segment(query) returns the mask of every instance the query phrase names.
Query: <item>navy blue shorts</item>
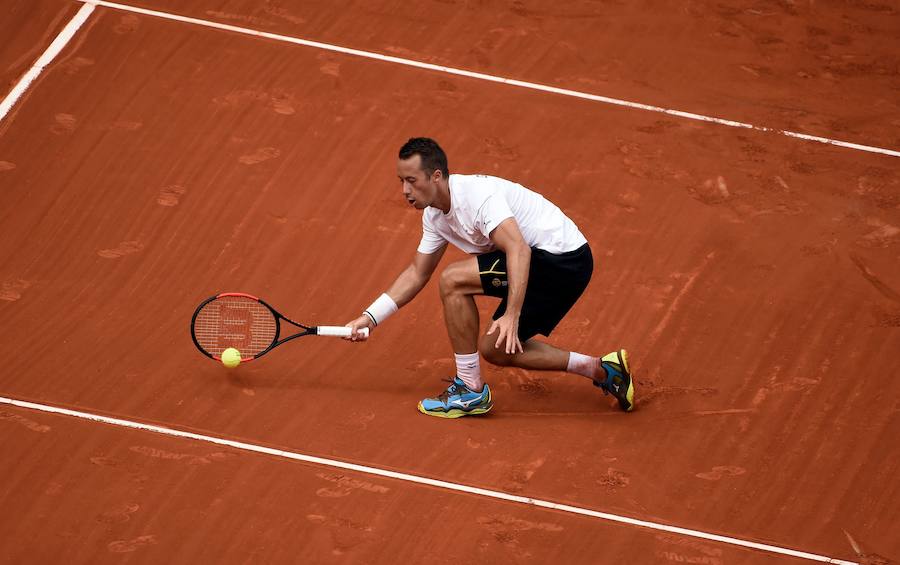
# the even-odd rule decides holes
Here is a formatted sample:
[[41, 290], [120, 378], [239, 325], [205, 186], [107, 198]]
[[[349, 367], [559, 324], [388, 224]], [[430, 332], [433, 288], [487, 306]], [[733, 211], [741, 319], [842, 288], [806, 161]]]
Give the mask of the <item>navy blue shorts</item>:
[[[537, 248], [532, 249], [528, 283], [519, 322], [518, 335], [522, 342], [538, 334], [548, 336], [582, 295], [592, 276], [593, 260], [590, 245], [586, 244], [576, 250], [561, 254], [553, 254]], [[477, 256], [480, 277], [484, 295], [502, 298], [501, 302], [493, 316], [494, 321], [506, 312], [508, 289], [506, 254], [499, 250]]]

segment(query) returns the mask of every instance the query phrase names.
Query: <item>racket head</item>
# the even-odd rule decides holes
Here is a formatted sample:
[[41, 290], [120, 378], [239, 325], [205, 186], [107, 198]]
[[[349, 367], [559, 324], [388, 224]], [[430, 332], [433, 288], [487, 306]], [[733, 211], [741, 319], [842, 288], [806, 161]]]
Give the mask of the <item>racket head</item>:
[[272, 348], [277, 343], [280, 332], [279, 315], [271, 306], [255, 296], [243, 293], [220, 293], [205, 300], [197, 307], [191, 321], [191, 333], [194, 344], [202, 353], [213, 359], [220, 360], [223, 350], [233, 347], [239, 351], [243, 362], [249, 361], [260, 356]]

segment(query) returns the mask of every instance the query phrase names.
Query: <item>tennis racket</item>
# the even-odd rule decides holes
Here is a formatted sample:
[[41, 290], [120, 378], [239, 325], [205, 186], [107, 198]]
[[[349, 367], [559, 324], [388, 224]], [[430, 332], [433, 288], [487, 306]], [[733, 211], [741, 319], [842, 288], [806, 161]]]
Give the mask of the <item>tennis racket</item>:
[[[267, 353], [277, 346], [294, 339], [309, 335], [347, 337], [351, 336], [351, 328], [342, 326], [306, 326], [284, 316], [263, 300], [245, 293], [220, 293], [205, 300], [198, 306], [191, 319], [191, 331], [193, 342], [202, 353], [211, 358], [220, 360], [223, 351], [228, 348], [236, 348], [241, 354], [242, 362], [250, 361]], [[294, 326], [301, 331], [280, 339], [283, 323]], [[362, 328], [358, 333], [368, 337], [368, 328]]]

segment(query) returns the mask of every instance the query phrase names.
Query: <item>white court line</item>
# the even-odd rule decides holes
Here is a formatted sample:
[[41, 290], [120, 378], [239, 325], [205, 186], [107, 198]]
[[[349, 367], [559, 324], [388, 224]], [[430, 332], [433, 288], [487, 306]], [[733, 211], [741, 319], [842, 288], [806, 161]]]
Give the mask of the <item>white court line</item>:
[[78, 11], [36, 62], [21, 78], [0, 104], [0, 123], [19, 99], [43, 70], [61, 51], [65, 47], [96, 7], [93, 3], [85, 3]]
[[227, 446], [236, 449], [253, 452], [403, 481], [539, 507], [676, 534], [819, 562], [846, 565], [859, 565], [858, 563], [796, 550], [674, 526], [668, 525], [527, 497], [409, 474], [319, 457], [184, 431], [25, 401], [0, 396], [0, 403], [38, 411], [68, 416], [133, 429], [143, 430], [165, 435]]
[[529, 82], [391, 56], [319, 42], [205, 20], [100, 0], [77, 0], [82, 2], [135, 13], [248, 35], [361, 57], [477, 79], [620, 106], [665, 114], [682, 118], [708, 122], [726, 126], [780, 134], [790, 137], [846, 148], [896, 157], [900, 157], [900, 151], [842, 141], [828, 138], [772, 128], [639, 103]]

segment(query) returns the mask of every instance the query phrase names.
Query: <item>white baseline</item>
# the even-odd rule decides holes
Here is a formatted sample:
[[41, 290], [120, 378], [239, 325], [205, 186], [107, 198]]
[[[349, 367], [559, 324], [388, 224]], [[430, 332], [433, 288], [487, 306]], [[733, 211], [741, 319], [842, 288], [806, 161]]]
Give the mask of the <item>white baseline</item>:
[[393, 479], [517, 503], [565, 512], [615, 522], [752, 549], [819, 562], [844, 565], [860, 565], [858, 563], [797, 550], [674, 526], [563, 504], [435, 479], [283, 450], [132, 421], [4, 397], [0, 397], [0, 403], [27, 409], [73, 417], [116, 426], [153, 432], [164, 435], [200, 441], [252, 452]]
[[848, 142], [817, 136], [762, 126], [634, 102], [562, 88], [550, 86], [418, 61], [303, 39], [190, 17], [100, 0], [78, 0], [94, 5], [176, 21], [284, 42], [361, 57], [481, 80], [493, 82], [631, 108], [660, 113], [683, 118], [713, 123], [726, 126], [780, 134], [786, 136], [845, 148], [897, 157], [900, 157], [900, 151]]

